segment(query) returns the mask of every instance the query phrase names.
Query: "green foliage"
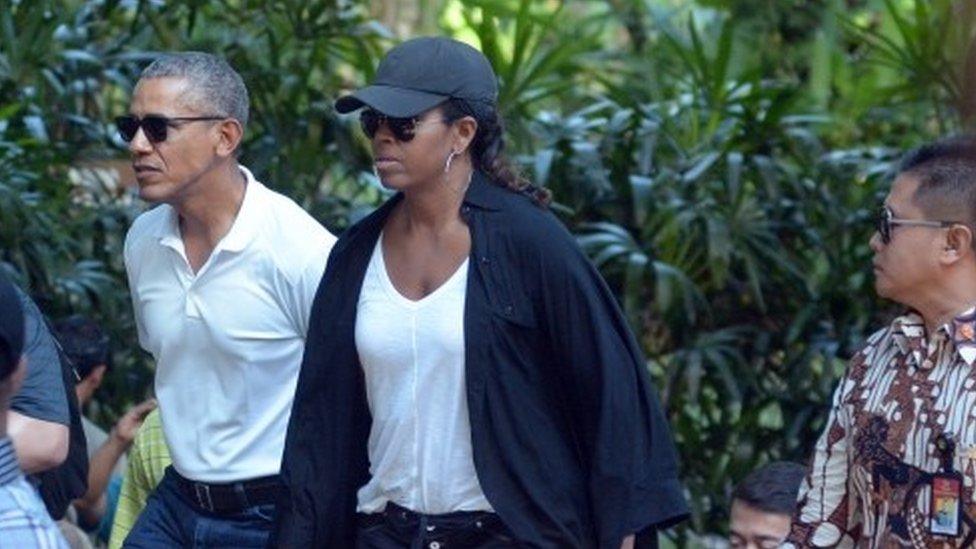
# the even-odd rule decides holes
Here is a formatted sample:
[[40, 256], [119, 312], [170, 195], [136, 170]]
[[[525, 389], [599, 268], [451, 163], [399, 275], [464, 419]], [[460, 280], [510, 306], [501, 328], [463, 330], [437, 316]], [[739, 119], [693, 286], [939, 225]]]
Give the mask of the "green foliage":
[[[661, 389], [684, 463], [683, 476], [694, 510], [692, 523], [674, 533], [679, 544], [698, 534], [723, 531], [731, 485], [758, 464], [774, 459], [805, 460], [825, 417], [826, 403], [845, 359], [891, 312], [873, 296], [868, 241], [891, 163], [904, 148], [967, 125], [973, 66], [971, 3], [946, 0], [821, 2], [636, 0], [456, 0], [417, 2], [422, 25], [434, 25], [483, 49], [499, 74], [513, 152], [530, 178], [554, 191], [556, 208], [613, 287], [647, 355], [649, 370]], [[368, 80], [382, 52], [399, 38], [370, 16], [368, 3], [349, 0], [296, 1], [0, 0], [0, 265], [26, 286], [52, 316], [84, 311], [105, 323], [115, 342], [115, 372], [99, 398], [101, 419], [108, 422], [148, 390], [152, 366], [137, 346], [120, 252], [125, 231], [141, 206], [100, 171], [105, 160], [126, 158], [108, 120], [123, 112], [140, 68], [159, 50], [200, 49], [225, 55], [249, 84], [253, 109], [242, 159], [261, 179], [294, 198], [337, 233], [383, 198], [370, 169], [368, 149], [352, 118], [337, 116], [330, 106], [338, 95]]]
[[881, 81], [876, 90], [884, 101], [914, 103], [922, 108], [934, 108], [936, 129], [942, 133], [959, 129], [960, 113], [971, 115], [967, 110], [967, 104], [972, 101], [965, 97], [964, 83], [966, 79], [964, 59], [972, 43], [976, 18], [976, 7], [970, 2], [960, 2], [952, 0], [913, 0], [907, 3], [883, 0], [884, 12], [880, 23], [864, 22], [863, 17], [844, 17], [840, 21], [852, 38], [869, 52], [866, 60], [881, 67], [878, 76]]
[[469, 29], [476, 39], [479, 47], [492, 64], [498, 76], [500, 88], [498, 103], [503, 116], [509, 123], [509, 135], [520, 145], [530, 147], [532, 137], [526, 125], [541, 106], [566, 101], [578, 87], [586, 84], [585, 76], [593, 75], [595, 71], [589, 70], [595, 53], [599, 51], [603, 26], [598, 18], [582, 20], [567, 11], [565, 2], [544, 3], [506, 0], [469, 0], [462, 12], [463, 25], [455, 30], [464, 37]]
[[[920, 96], [893, 117], [898, 125], [913, 123], [911, 134], [887, 134], [888, 117], [866, 109], [856, 121], [860, 134], [882, 136], [873, 142], [837, 141], [837, 119], [819, 109], [804, 80], [771, 78], [761, 69], [762, 58], [747, 60], [736, 52], [737, 32], [730, 19], [671, 16], [656, 18], [658, 56], [668, 61], [667, 76], [651, 82], [626, 69], [600, 99], [577, 111], [540, 113], [534, 125], [538, 146], [527, 160], [537, 180], [553, 189], [584, 247], [615, 288], [648, 356], [649, 368], [662, 388], [680, 448], [694, 508], [692, 530], [702, 532], [721, 530], [733, 483], [762, 462], [783, 458], [805, 461], [825, 418], [826, 403], [845, 362], [870, 331], [880, 326], [891, 313], [875, 298], [869, 268], [873, 212], [885, 193], [887, 177], [903, 143], [925, 141], [939, 114], [919, 115], [945, 96]], [[840, 95], [829, 100], [842, 105], [849, 99]]]

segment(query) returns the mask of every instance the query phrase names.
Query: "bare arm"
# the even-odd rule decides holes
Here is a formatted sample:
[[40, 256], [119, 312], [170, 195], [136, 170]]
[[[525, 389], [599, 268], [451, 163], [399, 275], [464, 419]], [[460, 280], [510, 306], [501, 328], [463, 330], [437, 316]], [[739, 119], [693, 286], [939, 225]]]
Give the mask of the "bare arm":
[[44, 471], [58, 466], [66, 459], [68, 451], [69, 431], [67, 426], [57, 423], [32, 418], [11, 410], [7, 412], [8, 434], [12, 440], [21, 469], [30, 474]]
[[118, 422], [111, 432], [108, 439], [98, 449], [89, 463], [88, 488], [84, 495], [73, 503], [84, 523], [96, 525], [100, 522], [105, 511], [106, 503], [105, 493], [113, 470], [118, 461], [131, 445], [136, 433], [149, 412], [156, 407], [156, 400], [150, 399], [130, 409]]
[[634, 549], [635, 537], [634, 535], [630, 535], [625, 538], [621, 546], [621, 549]]

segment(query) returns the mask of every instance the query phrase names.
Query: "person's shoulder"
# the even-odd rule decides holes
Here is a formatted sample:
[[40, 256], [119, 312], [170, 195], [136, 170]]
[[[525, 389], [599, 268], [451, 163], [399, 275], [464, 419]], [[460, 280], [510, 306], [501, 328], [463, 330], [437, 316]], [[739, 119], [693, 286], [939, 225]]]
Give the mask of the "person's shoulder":
[[169, 221], [172, 211], [172, 207], [167, 204], [159, 204], [139, 214], [128, 229], [125, 240], [125, 249], [127, 252], [141, 247], [146, 241], [159, 233]]
[[892, 351], [901, 351], [903, 347], [907, 346], [906, 330], [910, 333], [913, 329], [924, 330], [920, 318], [916, 319], [913, 314], [907, 314], [897, 318], [892, 322], [876, 330], [867, 337], [850, 359], [848, 366], [849, 375], [855, 377], [861, 377], [868, 371], [873, 369], [887, 367], [889, 360], [882, 360], [882, 358], [891, 356]]
[[44, 509], [43, 502], [33, 486], [23, 474], [17, 477], [0, 488], [0, 514], [6, 517], [17, 515], [27, 518], [31, 518], [41, 522], [50, 518]]
[[8, 528], [4, 529], [2, 539], [12, 547], [65, 547], [60, 531], [47, 512], [41, 499], [26, 477], [21, 476], [0, 488], [0, 514]]
[[320, 265], [324, 268], [325, 262], [336, 241], [336, 237], [292, 199], [257, 182], [253, 190], [261, 196], [258, 203], [260, 215], [256, 238], [262, 241], [259, 245], [275, 263], [275, 268], [285, 273], [289, 279], [293, 279], [312, 265]]
[[512, 243], [513, 247], [521, 252], [537, 256], [552, 257], [580, 257], [582, 253], [570, 231], [549, 206], [540, 204], [528, 195], [503, 188], [495, 185], [489, 192], [493, 195], [493, 202], [498, 207], [496, 219], [491, 223], [491, 230], [496, 231]]
[[867, 337], [859, 352], [867, 354], [887, 350], [893, 347], [901, 347], [907, 345], [907, 340], [921, 337], [924, 338], [925, 331], [924, 320], [920, 315], [912, 311], [907, 311], [892, 320], [887, 324], [877, 329]]
[[401, 200], [401, 195], [394, 195], [360, 219], [350, 225], [340, 236], [333, 250], [333, 256], [339, 257], [351, 250], [363, 245], [375, 246], [375, 238], [369, 235], [378, 235], [390, 212], [398, 201]]
[[892, 323], [876, 329], [866, 339], [860, 350], [863, 351], [882, 346], [889, 346], [894, 344], [894, 336], [896, 329], [896, 325]]
[[271, 224], [262, 234], [273, 239], [280, 239], [287, 243], [303, 242], [307, 245], [319, 245], [330, 246], [336, 241], [336, 237], [324, 226], [291, 198], [285, 195], [256, 182], [256, 190], [261, 196], [261, 209], [265, 214], [265, 220]]
[[20, 300], [25, 320], [26, 329], [25, 338], [25, 346], [29, 347], [36, 344], [35, 340], [41, 337], [45, 338], [50, 337], [50, 332], [47, 327], [43, 314], [40, 309], [31, 297], [20, 287], [15, 285], [15, 292]]

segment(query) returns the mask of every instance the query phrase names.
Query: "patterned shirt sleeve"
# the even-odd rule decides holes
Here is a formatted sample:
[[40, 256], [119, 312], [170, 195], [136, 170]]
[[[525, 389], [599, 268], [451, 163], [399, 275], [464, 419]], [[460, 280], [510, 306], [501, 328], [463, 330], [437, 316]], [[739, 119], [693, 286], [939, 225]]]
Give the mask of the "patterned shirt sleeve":
[[860, 529], [848, 485], [851, 418], [847, 398], [855, 383], [852, 379], [852, 373], [863, 368], [864, 355], [860, 352], [852, 361], [848, 373], [842, 378], [834, 392], [832, 408], [826, 426], [817, 442], [807, 475], [799, 490], [797, 508], [794, 514], [790, 533], [783, 547], [853, 547]]

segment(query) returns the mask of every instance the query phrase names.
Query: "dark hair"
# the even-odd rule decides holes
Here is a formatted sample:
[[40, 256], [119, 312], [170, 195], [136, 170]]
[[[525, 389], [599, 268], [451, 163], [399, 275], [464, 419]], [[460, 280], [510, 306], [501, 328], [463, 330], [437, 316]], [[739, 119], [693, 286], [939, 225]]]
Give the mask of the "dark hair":
[[87, 378], [98, 365], [105, 365], [107, 370], [111, 367], [109, 338], [97, 323], [90, 319], [80, 315], [75, 315], [59, 321], [53, 326], [59, 342], [81, 379]]
[[961, 136], [942, 140], [920, 147], [906, 154], [899, 167], [898, 173], [912, 176], [918, 180], [919, 185], [913, 197], [914, 202], [929, 216], [940, 220], [961, 222], [972, 228], [976, 227], [976, 139], [972, 136]]
[[545, 206], [551, 202], [551, 193], [546, 189], [532, 184], [522, 177], [504, 153], [505, 142], [504, 137], [504, 123], [494, 104], [480, 101], [470, 101], [453, 98], [442, 104], [443, 116], [451, 122], [467, 116], [474, 118], [478, 126], [471, 148], [472, 163], [475, 169], [483, 172], [495, 183], [504, 188], [531, 197], [537, 204]]
[[795, 509], [799, 488], [805, 474], [805, 468], [797, 463], [781, 461], [769, 463], [750, 473], [735, 488], [732, 495], [733, 501], [738, 500], [743, 502], [752, 507], [764, 512], [779, 514], [792, 515]]

